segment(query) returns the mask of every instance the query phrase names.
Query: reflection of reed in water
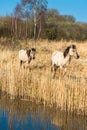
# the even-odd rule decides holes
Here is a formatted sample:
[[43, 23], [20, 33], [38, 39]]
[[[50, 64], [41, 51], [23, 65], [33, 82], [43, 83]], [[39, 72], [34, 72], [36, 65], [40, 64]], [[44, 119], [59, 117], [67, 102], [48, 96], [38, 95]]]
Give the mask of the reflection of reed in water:
[[[3, 96], [3, 98], [1, 95], [0, 100], [0, 112], [1, 110], [5, 112], [5, 115], [7, 112], [9, 127], [14, 130], [13, 126], [14, 127], [21, 127], [18, 125], [21, 125], [23, 127], [24, 124], [30, 125], [29, 124], [30, 122], [32, 126], [30, 127], [34, 128], [33, 127], [33, 123], [34, 125], [39, 123], [40, 124], [42, 125], [38, 127], [44, 127], [44, 123], [45, 124], [47, 125], [45, 127], [52, 125], [51, 127], [55, 129], [53, 130], [72, 130], [70, 129], [75, 130], [75, 129], [78, 130], [86, 130], [87, 128], [87, 118], [85, 117], [76, 116], [75, 114], [69, 115], [69, 113], [65, 113], [64, 111], [60, 112], [62, 111], [51, 108], [42, 106], [44, 105], [39, 105], [33, 102], [24, 101], [20, 100], [19, 101], [17, 100], [10, 100], [7, 98]], [[57, 128], [59, 127], [60, 129]]]
[[27, 129], [25, 130], [30, 130], [28, 129], [33, 130], [40, 129], [49, 130], [48, 128], [49, 126], [50, 130], [59, 130], [57, 126], [56, 125], [51, 123], [51, 120], [50, 120], [45, 112], [45, 109], [44, 111], [43, 106], [38, 106], [38, 105], [31, 102], [24, 101], [18, 100], [20, 101], [15, 100], [11, 100], [4, 98], [1, 97], [0, 102], [0, 112], [4, 112], [4, 117], [5, 115], [8, 120], [8, 123], [10, 130], [16, 130], [16, 128], [19, 129], [17, 128], [22, 128], [23, 130]]

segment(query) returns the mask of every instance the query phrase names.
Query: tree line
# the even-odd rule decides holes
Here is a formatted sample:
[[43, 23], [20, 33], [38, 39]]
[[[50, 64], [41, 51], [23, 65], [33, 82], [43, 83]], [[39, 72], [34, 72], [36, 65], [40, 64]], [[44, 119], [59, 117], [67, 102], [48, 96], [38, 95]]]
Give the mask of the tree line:
[[14, 10], [12, 15], [3, 17], [0, 17], [0, 37], [5, 37], [21, 39], [28, 39], [26, 38], [32, 39], [36, 39], [34, 40], [41, 39], [58, 40], [64, 39], [65, 40], [69, 40], [82, 41], [87, 40], [87, 25], [86, 23], [76, 22], [75, 18], [73, 16], [69, 15], [61, 15], [58, 10], [54, 9], [47, 9], [47, 1], [45, 0], [21, 0], [21, 2], [20, 3], [16, 5], [15, 10]]

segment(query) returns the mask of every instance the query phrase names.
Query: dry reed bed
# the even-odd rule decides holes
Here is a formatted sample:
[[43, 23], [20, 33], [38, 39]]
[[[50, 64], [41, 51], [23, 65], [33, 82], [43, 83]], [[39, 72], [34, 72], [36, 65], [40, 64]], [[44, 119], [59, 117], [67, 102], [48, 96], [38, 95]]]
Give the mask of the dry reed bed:
[[[37, 102], [40, 102], [46, 105], [59, 107], [63, 110], [67, 111], [71, 111], [77, 112], [81, 114], [86, 114], [87, 116], [87, 63], [86, 59], [87, 55], [87, 49], [86, 51], [87, 46], [87, 42], [83, 43], [69, 42], [68, 43], [63, 41], [58, 42], [38, 41], [36, 45], [37, 51], [36, 58], [30, 65], [31, 70], [26, 70], [20, 69], [19, 65], [18, 56], [18, 50], [25, 47], [32, 47], [32, 42], [28, 42], [26, 46], [23, 42], [22, 42], [17, 50], [12, 51], [11, 49], [5, 48], [0, 50], [0, 56], [1, 54], [0, 61], [0, 88], [1, 90], [6, 92], [10, 95], [15, 96], [13, 97], [18, 96], [24, 99], [33, 99]], [[57, 76], [54, 80], [50, 71], [51, 63], [50, 65], [50, 60], [52, 52], [57, 49], [60, 50], [64, 49], [67, 46], [71, 44], [75, 44], [76, 45], [78, 49], [78, 53], [80, 54], [80, 58], [77, 62], [74, 58], [71, 64], [69, 70], [67, 67], [67, 75], [64, 77], [62, 77], [62, 72], [57, 72]]]

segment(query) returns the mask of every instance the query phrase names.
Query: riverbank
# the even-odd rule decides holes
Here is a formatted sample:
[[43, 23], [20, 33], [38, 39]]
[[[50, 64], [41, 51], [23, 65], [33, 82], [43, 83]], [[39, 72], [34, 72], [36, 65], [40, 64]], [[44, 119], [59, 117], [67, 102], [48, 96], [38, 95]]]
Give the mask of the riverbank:
[[[1, 91], [5, 91], [7, 94], [11, 95], [11, 98], [15, 97], [19, 97], [23, 99], [31, 99], [48, 106], [59, 108], [68, 112], [73, 112], [84, 115], [84, 114], [87, 115], [87, 60], [87, 42], [83, 43], [71, 42], [60, 41], [60, 42], [37, 41], [36, 45], [31, 41], [27, 41], [27, 43], [23, 42], [25, 41], [20, 41], [20, 43], [18, 46], [17, 44], [15, 48], [1, 45], [0, 50], [0, 56], [1, 54], [0, 61], [0, 87]], [[50, 70], [51, 66], [50, 62], [51, 56], [53, 51], [58, 50], [64, 50], [67, 46], [72, 44], [76, 44], [78, 52], [80, 56], [80, 60], [73, 59], [71, 63], [67, 69], [67, 73], [64, 78], [62, 75], [62, 71], [58, 72], [57, 71], [57, 75], [55, 79], [53, 79], [52, 74]], [[30, 66], [30, 70], [26, 70], [20, 69], [19, 65], [18, 54], [18, 50], [22, 49], [31, 48], [32, 46], [36, 47], [37, 52], [35, 60], [31, 62]]]

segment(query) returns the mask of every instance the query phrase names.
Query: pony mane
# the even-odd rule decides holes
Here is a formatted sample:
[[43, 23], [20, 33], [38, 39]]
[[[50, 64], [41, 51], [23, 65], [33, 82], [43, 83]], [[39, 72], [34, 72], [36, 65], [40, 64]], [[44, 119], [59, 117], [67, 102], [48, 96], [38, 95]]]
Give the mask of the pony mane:
[[31, 50], [26, 50], [26, 53], [29, 58], [30, 54]]
[[65, 50], [63, 54], [64, 54], [64, 58], [68, 55], [69, 51], [69, 50], [71, 47], [72, 46], [68, 46]]

